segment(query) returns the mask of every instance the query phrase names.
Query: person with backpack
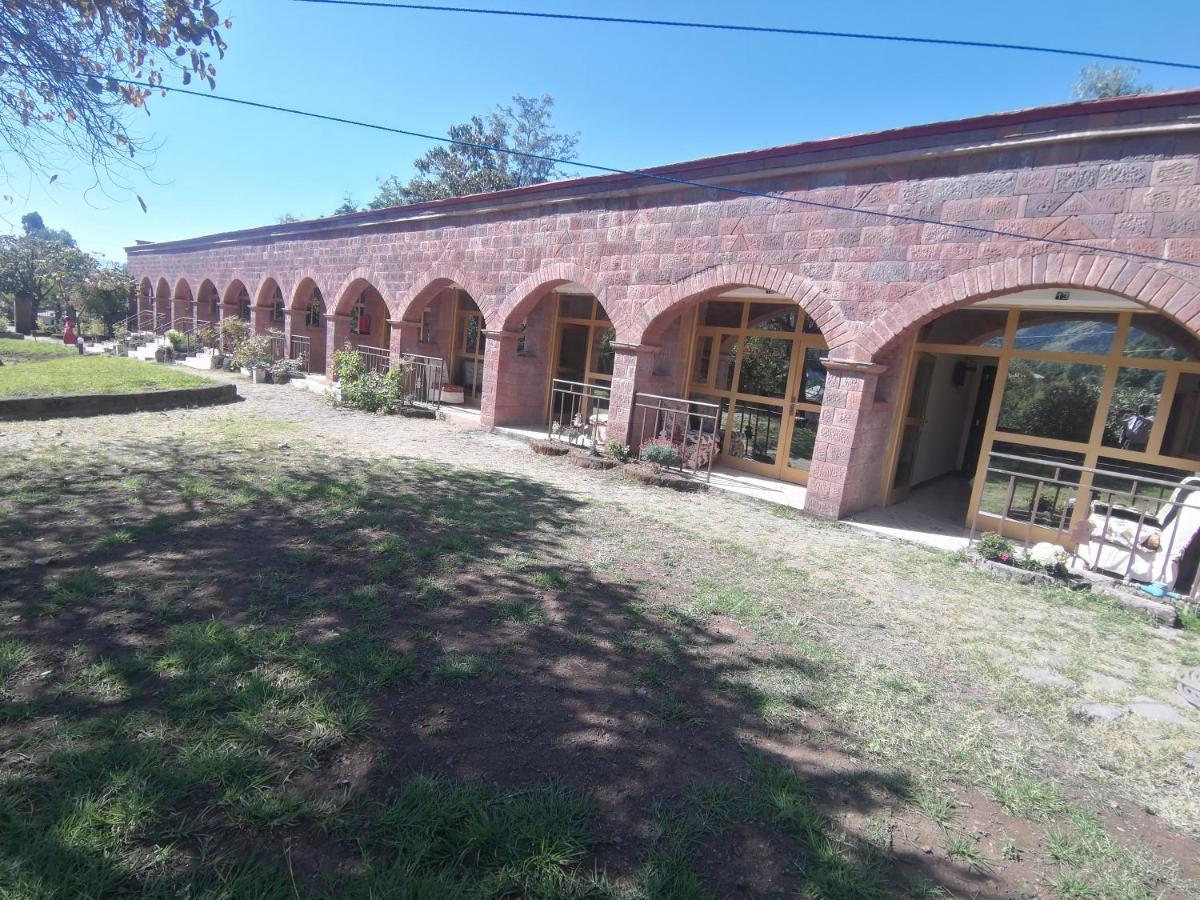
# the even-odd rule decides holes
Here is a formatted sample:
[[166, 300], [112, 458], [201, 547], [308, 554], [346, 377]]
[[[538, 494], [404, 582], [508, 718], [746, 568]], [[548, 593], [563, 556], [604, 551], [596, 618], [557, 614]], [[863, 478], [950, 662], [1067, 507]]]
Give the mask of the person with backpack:
[[1153, 422], [1150, 405], [1142, 403], [1138, 408], [1137, 412], [1126, 420], [1123, 426], [1120, 445], [1121, 449], [1137, 451], [1144, 451], [1147, 446]]

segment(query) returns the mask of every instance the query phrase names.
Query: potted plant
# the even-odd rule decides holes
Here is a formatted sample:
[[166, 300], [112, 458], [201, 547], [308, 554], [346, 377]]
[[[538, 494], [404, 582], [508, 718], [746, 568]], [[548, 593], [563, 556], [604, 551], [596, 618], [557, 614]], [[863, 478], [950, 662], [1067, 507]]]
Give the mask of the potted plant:
[[266, 380], [270, 368], [275, 361], [271, 353], [270, 339], [264, 336], [247, 337], [237, 345], [230, 359], [231, 366], [240, 369], [251, 377], [252, 382], [258, 383]]

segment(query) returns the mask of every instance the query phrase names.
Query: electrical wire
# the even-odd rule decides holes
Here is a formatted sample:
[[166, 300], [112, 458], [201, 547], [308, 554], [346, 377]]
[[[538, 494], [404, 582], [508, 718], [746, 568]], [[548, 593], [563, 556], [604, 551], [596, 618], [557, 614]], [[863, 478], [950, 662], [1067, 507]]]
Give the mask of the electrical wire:
[[[1177, 260], [1123, 249], [1097, 246], [1073, 241], [1033, 236], [1005, 230], [856, 207], [675, 177], [657, 172], [625, 169], [480, 143], [275, 104], [113, 76], [103, 76], [110, 81], [227, 103], [238, 106], [287, 114], [446, 144], [510, 155], [609, 174], [645, 179], [673, 185], [695, 188], [744, 197], [772, 200], [812, 208], [851, 213], [892, 221], [952, 228], [973, 233], [1115, 255], [1200, 269], [1200, 262]], [[75, 77], [88, 77], [85, 72], [47, 67], [44, 71]], [[0, 62], [17, 63], [0, 58]]]
[[389, 9], [407, 11], [445, 12], [519, 18], [630, 25], [636, 25], [793, 36], [818, 37], [1026, 52], [1086, 58], [1192, 70], [1200, 70], [1200, 64], [1089, 51], [1012, 43], [885, 34], [737, 24], [562, 13], [395, 2], [388, 0], [292, 0], [296, 2], [334, 6]]

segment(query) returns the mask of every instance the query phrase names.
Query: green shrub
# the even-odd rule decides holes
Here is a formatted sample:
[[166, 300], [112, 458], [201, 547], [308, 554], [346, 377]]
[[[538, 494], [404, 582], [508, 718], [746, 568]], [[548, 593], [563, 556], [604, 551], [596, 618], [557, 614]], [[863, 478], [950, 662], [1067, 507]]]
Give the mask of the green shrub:
[[175, 351], [178, 352], [182, 350], [185, 339], [184, 334], [176, 329], [172, 328], [165, 333], [165, 337]]
[[221, 320], [219, 327], [220, 334], [225, 340], [226, 346], [232, 346], [235, 350], [249, 338], [249, 324], [240, 318], [228, 317]]
[[270, 339], [264, 336], [246, 337], [235, 346], [231, 359], [231, 363], [234, 367], [253, 368], [268, 368], [274, 361], [271, 350], [271, 344]]
[[987, 532], [979, 536], [975, 544], [975, 551], [984, 559], [1015, 565], [1018, 564], [1014, 546], [1011, 541], [996, 533]]
[[384, 374], [368, 371], [362, 358], [348, 341], [343, 350], [334, 353], [334, 368], [341, 392], [341, 404], [370, 412], [391, 413], [401, 406], [412, 401], [406, 390], [409, 382], [407, 365], [402, 361], [392, 367]]
[[606, 448], [610, 456], [619, 462], [624, 463], [628, 462], [631, 457], [631, 448], [627, 445], [618, 440], [614, 439], [607, 442]]
[[668, 467], [676, 465], [680, 462], [680, 457], [676, 448], [670, 441], [660, 438], [655, 438], [645, 442], [640, 451], [640, 460], [658, 466]]

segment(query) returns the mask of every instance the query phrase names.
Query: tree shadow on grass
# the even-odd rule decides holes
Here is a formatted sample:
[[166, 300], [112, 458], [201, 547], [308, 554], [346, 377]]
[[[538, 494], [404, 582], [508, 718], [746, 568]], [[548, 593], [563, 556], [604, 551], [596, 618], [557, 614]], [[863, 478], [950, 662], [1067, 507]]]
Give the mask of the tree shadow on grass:
[[[130, 440], [75, 459], [52, 458], [6, 473], [2, 615], [10, 627], [13, 664], [1, 669], [0, 891], [37, 896], [470, 896], [771, 895], [805, 890], [824, 897], [883, 896], [948, 877], [929, 860], [893, 851], [882, 834], [850, 833], [835, 823], [846, 813], [882, 823], [913, 789], [906, 778], [834, 747], [856, 743], [808, 708], [837, 664], [816, 646], [808, 654], [757, 645], [724, 619], [649, 601], [644, 590], [578, 558], [577, 546], [589, 539], [585, 506], [540, 481], [404, 461], [310, 456], [232, 442], [203, 448], [166, 441]], [[951, 881], [989, 897], [987, 882], [959, 872]]]

